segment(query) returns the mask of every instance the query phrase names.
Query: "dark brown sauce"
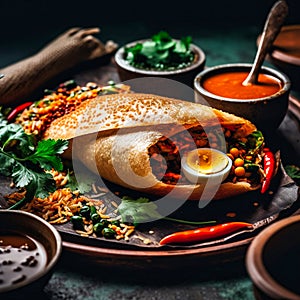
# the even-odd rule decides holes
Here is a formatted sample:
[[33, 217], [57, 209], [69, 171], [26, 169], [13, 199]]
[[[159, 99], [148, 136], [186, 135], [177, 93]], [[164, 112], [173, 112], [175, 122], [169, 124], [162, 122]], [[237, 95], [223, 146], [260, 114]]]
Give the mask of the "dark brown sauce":
[[25, 281], [29, 280], [39, 272], [45, 268], [47, 261], [47, 256], [46, 251], [42, 244], [36, 240], [28, 236], [14, 233], [10, 233], [6, 234], [0, 233], [0, 289], [8, 289], [14, 285], [20, 283], [25, 283]]

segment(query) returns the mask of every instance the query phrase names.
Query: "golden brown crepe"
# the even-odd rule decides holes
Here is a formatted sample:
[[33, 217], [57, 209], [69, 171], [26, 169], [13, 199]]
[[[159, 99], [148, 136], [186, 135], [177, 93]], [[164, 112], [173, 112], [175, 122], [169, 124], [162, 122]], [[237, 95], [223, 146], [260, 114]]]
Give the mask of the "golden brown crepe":
[[[79, 159], [90, 169], [113, 183], [132, 189], [161, 197], [172, 191], [172, 196], [181, 199], [192, 199], [199, 200], [203, 192], [204, 185], [184, 184], [167, 184], [156, 178], [152, 171], [148, 150], [153, 145], [163, 136], [171, 137], [179, 132], [183, 131], [200, 124], [204, 128], [222, 126], [234, 128], [234, 134], [236, 138], [244, 138], [257, 128], [249, 121], [231, 114], [199, 104], [151, 94], [133, 93], [129, 94], [116, 94], [101, 96], [84, 102], [73, 112], [57, 119], [51, 123], [50, 127], [44, 132], [44, 138], [63, 139], [70, 140], [70, 149], [65, 154], [68, 158]], [[259, 185], [253, 186], [246, 182], [239, 182], [235, 183], [223, 182], [213, 198], [219, 199], [237, 195], [259, 188]]]

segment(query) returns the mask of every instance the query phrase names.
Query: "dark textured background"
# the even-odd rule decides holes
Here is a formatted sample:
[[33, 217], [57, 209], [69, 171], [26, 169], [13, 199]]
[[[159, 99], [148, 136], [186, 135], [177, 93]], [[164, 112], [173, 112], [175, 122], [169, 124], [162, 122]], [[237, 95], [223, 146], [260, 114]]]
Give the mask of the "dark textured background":
[[[42, 0], [1, 0], [0, 4], [1, 20], [5, 24], [2, 27], [2, 33], [6, 34], [15, 33], [19, 31], [30, 30], [34, 32], [42, 32], [48, 29], [58, 29], [67, 26], [80, 24], [83, 26], [98, 25], [106, 23], [116, 23], [129, 22], [133, 20], [138, 21], [164, 24], [169, 21], [184, 22], [193, 22], [209, 26], [213, 24], [236, 23], [256, 23], [262, 21], [275, 0], [252, 0], [248, 1], [234, 0], [223, 0], [195, 1], [187, 0], [179, 2], [158, 0], [146, 1], [128, 0], [130, 1], [103, 1], [99, 0], [85, 1], [72, 1], [54, 0], [50, 1]], [[291, 21], [299, 19], [299, 11], [300, 5], [299, 0], [287, 0], [290, 10], [290, 16]]]
[[[76, 26], [84, 27], [97, 26], [102, 28], [101, 36], [103, 40], [110, 38], [124, 43], [126, 38], [144, 38], [143, 27], [151, 28], [153, 32], [162, 29], [166, 29], [171, 33], [175, 34], [188, 23], [195, 25], [195, 30], [213, 27], [223, 29], [227, 26], [237, 28], [242, 24], [252, 24], [256, 26], [263, 26], [265, 20], [269, 10], [276, 1], [272, 0], [256, 0], [246, 1], [236, 0], [182, 1], [178, 4], [174, 1], [153, 0], [149, 1], [108, 1], [94, 0], [90, 1], [36, 0], [0, 0], [0, 55], [11, 51], [10, 55], [6, 54], [6, 60], [2, 56], [0, 63], [9, 62], [21, 56], [20, 49], [15, 48], [22, 44], [24, 57], [43, 45], [58, 34], [71, 27]], [[286, 23], [300, 23], [300, 0], [287, 0], [290, 10]], [[119, 28], [130, 28], [131, 23], [133, 29], [128, 32]]]

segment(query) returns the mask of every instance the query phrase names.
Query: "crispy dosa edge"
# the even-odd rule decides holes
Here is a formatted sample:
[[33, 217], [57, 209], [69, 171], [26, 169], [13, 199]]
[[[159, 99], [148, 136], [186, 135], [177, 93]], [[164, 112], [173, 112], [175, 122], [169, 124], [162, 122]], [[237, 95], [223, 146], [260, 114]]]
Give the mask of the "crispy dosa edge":
[[[155, 130], [148, 130], [152, 126], [156, 127], [158, 123], [166, 125], [175, 125], [175, 123], [189, 127], [199, 123], [213, 126], [216, 122], [216, 118], [224, 126], [230, 126], [236, 128], [235, 136], [244, 137], [256, 130], [256, 126], [249, 121], [231, 114], [195, 103], [149, 94], [113, 94], [101, 96], [83, 103], [74, 111], [54, 121], [44, 134], [44, 138], [65, 139], [71, 140], [75, 137], [88, 135], [99, 131], [97, 140], [90, 143], [84, 143], [78, 158], [90, 169], [104, 178], [116, 184], [146, 193], [162, 197], [174, 189], [176, 197], [183, 199], [199, 200], [203, 191], [203, 185], [172, 185], [161, 182], [153, 175], [148, 154], [148, 148], [157, 142], [163, 134]], [[221, 199], [238, 195], [260, 188], [258, 185], [254, 187], [244, 181], [236, 183], [222, 183], [213, 199]], [[128, 159], [123, 156], [126, 150], [119, 145], [120, 149], [115, 150], [120, 160], [113, 163], [111, 159], [111, 152], [114, 138], [118, 129], [125, 129], [132, 129], [124, 140], [132, 152]], [[116, 164], [124, 174], [131, 168], [141, 177], [140, 185], [129, 185], [118, 176], [115, 169]], [[173, 134], [181, 130], [177, 128]], [[138, 146], [139, 151], [133, 147]], [[70, 148], [68, 154], [71, 154]], [[130, 166], [128, 169], [128, 161]]]
[[52, 138], [69, 140], [76, 136], [122, 128], [127, 128], [151, 126], [157, 126], [157, 124], [194, 124], [200, 121], [204, 125], [214, 125], [217, 121], [223, 125], [228, 124], [237, 127], [236, 136], [246, 136], [257, 128], [247, 120], [229, 113], [224, 112], [210, 107], [195, 103], [151, 94], [131, 93], [129, 94], [115, 94], [99, 96], [84, 102], [75, 110], [53, 121], [44, 133], [43, 138]]

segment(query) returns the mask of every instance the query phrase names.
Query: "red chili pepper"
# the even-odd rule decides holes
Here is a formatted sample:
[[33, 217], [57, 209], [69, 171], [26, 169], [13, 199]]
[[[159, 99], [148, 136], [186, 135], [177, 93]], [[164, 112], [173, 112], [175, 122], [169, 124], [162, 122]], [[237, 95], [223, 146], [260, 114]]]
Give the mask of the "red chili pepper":
[[269, 188], [271, 181], [272, 178], [274, 174], [275, 166], [275, 159], [274, 155], [270, 150], [269, 148], [264, 148], [264, 168], [265, 178], [262, 184], [261, 191], [262, 194], [266, 192]]
[[22, 104], [13, 109], [10, 113], [7, 118], [7, 121], [10, 122], [14, 121], [14, 120], [18, 114], [31, 105], [34, 102], [26, 102]]
[[231, 222], [205, 227], [189, 230], [178, 232], [173, 233], [161, 239], [160, 245], [171, 244], [180, 244], [185, 243], [202, 242], [208, 240], [213, 240], [211, 239], [219, 238], [238, 231], [242, 229], [253, 229], [253, 225], [249, 223], [243, 222]]

